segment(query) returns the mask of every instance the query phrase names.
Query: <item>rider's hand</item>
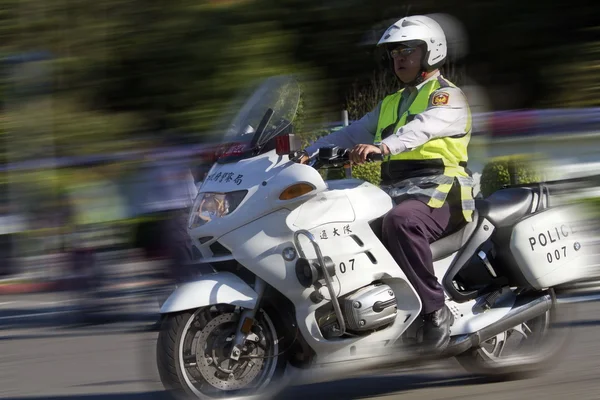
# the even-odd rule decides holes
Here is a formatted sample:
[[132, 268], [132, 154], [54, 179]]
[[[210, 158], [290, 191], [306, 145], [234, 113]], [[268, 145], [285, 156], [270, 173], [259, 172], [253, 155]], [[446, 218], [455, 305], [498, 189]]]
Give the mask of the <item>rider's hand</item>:
[[306, 151], [299, 151], [301, 152], [295, 151], [297, 152], [293, 152], [295, 156], [290, 155], [291, 159], [291, 161], [302, 164], [306, 164], [310, 161], [310, 157]]
[[382, 153], [379, 147], [371, 144], [358, 144], [351, 150], [350, 155], [350, 159], [352, 163], [357, 164], [361, 164], [366, 162], [368, 154], [374, 153], [378, 154], [382, 154]]
[[298, 159], [298, 163], [302, 164], [306, 164], [308, 163], [310, 159], [308, 155], [309, 154], [303, 154], [299, 160]]

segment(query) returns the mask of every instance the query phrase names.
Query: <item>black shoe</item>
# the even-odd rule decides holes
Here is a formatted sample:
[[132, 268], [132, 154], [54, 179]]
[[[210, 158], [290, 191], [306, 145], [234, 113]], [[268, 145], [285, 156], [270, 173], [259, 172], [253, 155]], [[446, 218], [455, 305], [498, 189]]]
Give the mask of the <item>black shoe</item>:
[[423, 330], [423, 346], [429, 350], [432, 350], [437, 352], [442, 351], [448, 346], [450, 339], [450, 328], [454, 322], [454, 316], [446, 305], [441, 309], [423, 316], [424, 321]]

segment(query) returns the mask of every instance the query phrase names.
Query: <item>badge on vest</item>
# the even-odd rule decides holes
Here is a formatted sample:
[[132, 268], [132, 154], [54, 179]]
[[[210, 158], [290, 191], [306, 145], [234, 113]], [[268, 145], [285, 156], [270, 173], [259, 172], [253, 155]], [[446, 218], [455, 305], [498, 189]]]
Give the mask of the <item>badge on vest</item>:
[[444, 92], [440, 93], [438, 93], [433, 97], [432, 101], [432, 105], [434, 106], [447, 105], [449, 100], [449, 94]]

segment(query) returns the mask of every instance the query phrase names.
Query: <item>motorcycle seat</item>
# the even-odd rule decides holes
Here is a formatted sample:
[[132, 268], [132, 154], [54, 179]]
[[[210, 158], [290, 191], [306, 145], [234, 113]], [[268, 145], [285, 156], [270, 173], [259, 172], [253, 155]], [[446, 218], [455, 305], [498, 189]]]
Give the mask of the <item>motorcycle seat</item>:
[[430, 244], [434, 262], [444, 258], [457, 251], [464, 246], [473, 234], [477, 226], [479, 215], [478, 211], [474, 210], [472, 218], [472, 221], [467, 223], [462, 227], [454, 232], [447, 235]]
[[503, 227], [510, 226], [516, 223], [530, 211], [532, 207], [533, 195], [532, 189], [528, 188], [506, 188], [495, 192], [485, 199], [476, 200], [476, 207], [480, 215], [488, 220], [496, 227]]

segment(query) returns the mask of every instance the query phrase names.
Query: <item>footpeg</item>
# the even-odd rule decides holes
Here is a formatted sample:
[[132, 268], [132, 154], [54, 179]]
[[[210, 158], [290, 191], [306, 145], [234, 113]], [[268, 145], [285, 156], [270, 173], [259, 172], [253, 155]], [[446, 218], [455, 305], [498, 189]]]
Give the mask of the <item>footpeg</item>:
[[490, 293], [477, 302], [477, 305], [484, 310], [488, 310], [492, 307], [503, 292], [502, 289]]

